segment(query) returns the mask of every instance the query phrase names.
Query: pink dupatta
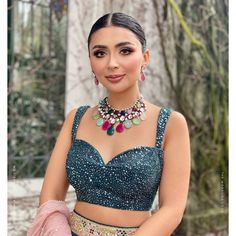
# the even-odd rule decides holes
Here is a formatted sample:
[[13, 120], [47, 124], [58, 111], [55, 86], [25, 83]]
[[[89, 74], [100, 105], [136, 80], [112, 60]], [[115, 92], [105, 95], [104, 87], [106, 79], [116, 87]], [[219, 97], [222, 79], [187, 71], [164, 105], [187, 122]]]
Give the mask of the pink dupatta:
[[38, 209], [37, 214], [27, 233], [27, 236], [71, 236], [71, 231], [69, 223], [70, 212], [66, 205], [64, 201], [53, 200], [49, 200], [42, 204]]

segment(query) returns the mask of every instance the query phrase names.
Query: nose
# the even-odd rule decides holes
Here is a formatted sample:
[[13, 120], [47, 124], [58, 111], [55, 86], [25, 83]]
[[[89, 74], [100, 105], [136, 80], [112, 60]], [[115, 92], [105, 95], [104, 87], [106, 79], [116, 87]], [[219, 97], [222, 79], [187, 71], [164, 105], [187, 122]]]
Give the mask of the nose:
[[109, 58], [108, 65], [108, 69], [115, 69], [119, 67], [119, 65], [116, 59], [115, 55], [113, 55], [111, 54]]

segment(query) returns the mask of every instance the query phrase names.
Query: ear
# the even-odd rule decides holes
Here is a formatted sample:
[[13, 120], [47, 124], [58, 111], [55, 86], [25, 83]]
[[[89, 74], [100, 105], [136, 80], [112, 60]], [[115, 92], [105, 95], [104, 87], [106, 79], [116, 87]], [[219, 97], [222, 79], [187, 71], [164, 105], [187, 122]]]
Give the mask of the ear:
[[149, 64], [150, 58], [150, 50], [148, 49], [147, 48], [143, 54], [143, 65], [145, 65], [145, 67]]

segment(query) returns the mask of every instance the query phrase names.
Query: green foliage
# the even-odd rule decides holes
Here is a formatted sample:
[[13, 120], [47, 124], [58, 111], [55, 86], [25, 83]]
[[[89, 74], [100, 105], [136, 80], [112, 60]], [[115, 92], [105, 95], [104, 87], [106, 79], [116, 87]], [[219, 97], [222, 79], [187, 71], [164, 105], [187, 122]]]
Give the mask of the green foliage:
[[65, 81], [66, 57], [66, 16], [61, 16], [59, 22], [57, 16], [50, 12], [50, 6], [34, 5], [28, 13], [23, 11], [29, 7], [29, 3], [24, 3], [20, 1], [16, 3], [18, 14], [14, 16], [13, 25], [15, 22], [15, 30], [10, 32], [11, 38], [14, 38], [13, 42], [9, 47], [9, 56], [13, 60], [9, 60], [8, 109], [8, 147], [9, 159], [8, 174], [9, 178], [42, 177], [44, 174], [48, 159], [53, 148], [64, 118]]
[[[225, 218], [221, 222], [220, 226], [227, 229], [228, 186], [228, 69], [228, 61], [227, 57], [228, 49], [228, 7], [226, 2], [220, 1], [188, 1], [182, 0], [178, 5], [172, 0], [167, 0], [168, 12], [165, 7], [166, 14], [164, 18], [158, 14], [157, 23], [162, 43], [161, 44], [164, 57], [166, 70], [169, 78], [169, 88], [171, 101], [175, 101], [174, 107], [186, 117], [190, 131], [192, 164], [190, 190], [185, 220], [190, 219], [188, 216], [192, 216], [195, 220], [188, 220], [188, 228], [192, 227], [196, 230], [182, 231], [191, 235], [196, 235], [214, 231], [213, 217], [209, 218], [205, 217], [207, 223], [203, 225], [197, 215], [202, 214], [207, 216], [209, 211], [217, 212], [217, 210], [222, 209], [223, 213], [219, 216]], [[176, 60], [176, 64], [172, 64], [168, 58], [170, 54], [175, 56]], [[170, 38], [174, 41], [165, 40], [165, 38]], [[156, 6], [160, 7], [155, 0]], [[168, 26], [168, 30], [163, 29]], [[198, 224], [198, 228], [194, 227]]]

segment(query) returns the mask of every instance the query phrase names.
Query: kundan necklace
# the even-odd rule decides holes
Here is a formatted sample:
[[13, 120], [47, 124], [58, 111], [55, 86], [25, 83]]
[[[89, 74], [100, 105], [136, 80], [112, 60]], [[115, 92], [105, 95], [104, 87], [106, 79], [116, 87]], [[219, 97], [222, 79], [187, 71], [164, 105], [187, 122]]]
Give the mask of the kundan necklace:
[[[94, 113], [93, 114], [93, 119], [96, 120], [96, 124], [97, 126], [101, 126], [104, 131], [107, 131], [108, 136], [109, 135], [113, 135], [116, 129], [116, 132], [121, 133], [126, 129], [124, 128], [128, 129], [131, 128], [133, 124], [135, 125], [139, 125], [141, 121], [146, 119], [146, 113], [145, 115], [146, 107], [143, 98], [142, 94], [136, 101], [133, 106], [120, 110], [113, 108], [108, 102], [108, 97], [103, 98], [105, 99], [100, 100], [98, 106], [98, 110]], [[118, 123], [117, 125], [115, 124]]]

